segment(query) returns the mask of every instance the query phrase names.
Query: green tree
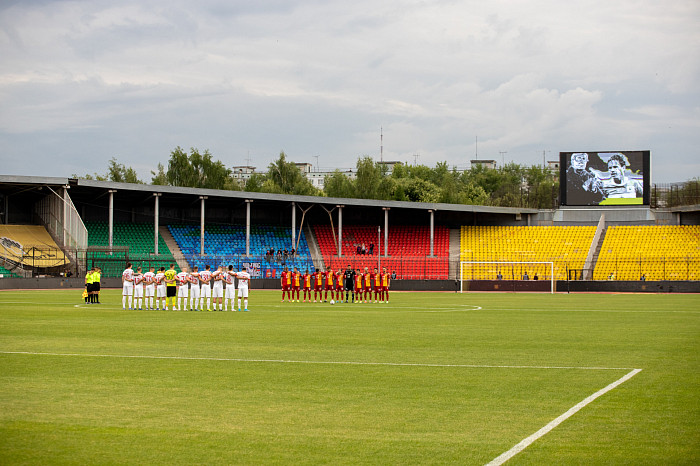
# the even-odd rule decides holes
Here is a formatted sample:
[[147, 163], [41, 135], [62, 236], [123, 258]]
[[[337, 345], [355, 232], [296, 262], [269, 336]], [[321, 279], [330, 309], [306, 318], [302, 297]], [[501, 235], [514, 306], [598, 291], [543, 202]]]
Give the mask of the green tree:
[[92, 174], [94, 175], [86, 174], [82, 176], [76, 174], [72, 174], [71, 177], [77, 179], [95, 180], [100, 181], [108, 181], [107, 177], [96, 173]]
[[355, 196], [353, 182], [343, 173], [336, 169], [330, 176], [327, 176], [324, 182], [324, 193], [329, 197], [354, 198]]
[[406, 196], [411, 202], [427, 202], [432, 203], [439, 202], [440, 196], [440, 189], [434, 184], [419, 178], [413, 178], [408, 181], [404, 188]]
[[168, 180], [162, 163], [158, 163], [157, 172], [151, 171], [152, 176], [151, 185], [168, 185]]
[[257, 173], [253, 173], [250, 178], [246, 181], [244, 190], [248, 192], [262, 192], [263, 185], [266, 180], [266, 176], [262, 174]]
[[319, 195], [320, 191], [314, 187], [308, 179], [304, 175], [295, 163], [286, 161], [286, 153], [281, 152], [279, 158], [268, 166], [267, 180], [263, 184], [263, 192], [287, 194], [306, 195]]
[[463, 186], [460, 192], [460, 203], [471, 205], [489, 205], [490, 200], [489, 196], [482, 187], [470, 182]]
[[107, 177], [110, 181], [116, 182], [144, 184], [140, 179], [139, 181], [136, 171], [131, 167], [127, 167], [123, 164], [119, 164], [114, 156], [109, 162]]
[[357, 170], [355, 182], [355, 197], [365, 199], [377, 199], [378, 189], [381, 178], [381, 172], [371, 157], [366, 156], [359, 159], [356, 164]]
[[166, 177], [169, 185], [176, 186], [215, 189], [226, 189], [227, 183], [231, 175], [230, 169], [226, 168], [222, 162], [213, 160], [211, 155], [208, 150], [201, 153], [195, 148], [191, 148], [189, 155], [179, 146], [171, 152]]

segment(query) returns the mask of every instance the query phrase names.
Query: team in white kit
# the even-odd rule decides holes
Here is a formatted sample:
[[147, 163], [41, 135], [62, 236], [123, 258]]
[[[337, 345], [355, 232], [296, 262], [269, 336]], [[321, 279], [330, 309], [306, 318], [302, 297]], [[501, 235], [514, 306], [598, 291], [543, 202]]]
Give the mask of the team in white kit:
[[[206, 311], [228, 311], [229, 301], [232, 311], [236, 311], [236, 292], [235, 279], [238, 279], [238, 311], [248, 312], [248, 295], [250, 275], [245, 268], [237, 272], [233, 270], [233, 266], [229, 265], [226, 271], [222, 265], [212, 272], [208, 264], [203, 271], [199, 272], [198, 267], [193, 267], [192, 272], [184, 270], [174, 276], [174, 266], [168, 272], [162, 267], [157, 273], [153, 267], [144, 274], [139, 266], [135, 272], [129, 262], [122, 275], [123, 290], [122, 303], [123, 309], [136, 310], [168, 310], [168, 298], [167, 287], [172, 286], [177, 287], [176, 295], [172, 295], [172, 310], [179, 310], [203, 311], [206, 307]], [[244, 307], [240, 306], [243, 300]], [[175, 300], [177, 295], [177, 307]]]

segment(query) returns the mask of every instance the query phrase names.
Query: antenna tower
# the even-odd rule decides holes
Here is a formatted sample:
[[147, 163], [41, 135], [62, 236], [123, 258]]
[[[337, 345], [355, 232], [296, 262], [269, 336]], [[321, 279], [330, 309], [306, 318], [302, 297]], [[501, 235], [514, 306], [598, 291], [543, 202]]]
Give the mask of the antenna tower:
[[380, 160], [383, 164], [383, 127], [380, 126]]

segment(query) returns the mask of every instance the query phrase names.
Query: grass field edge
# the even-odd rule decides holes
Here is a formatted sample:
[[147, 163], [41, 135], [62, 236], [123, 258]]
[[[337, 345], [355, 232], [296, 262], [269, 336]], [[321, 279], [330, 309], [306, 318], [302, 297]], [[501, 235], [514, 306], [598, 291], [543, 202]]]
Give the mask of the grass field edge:
[[642, 371], [642, 369], [634, 369], [610, 384], [594, 393], [572, 407], [564, 413], [553, 420], [534, 433], [524, 439], [510, 449], [490, 461], [486, 466], [500, 466], [524, 450], [533, 443], [545, 435], [589, 404], [601, 396], [621, 385]]

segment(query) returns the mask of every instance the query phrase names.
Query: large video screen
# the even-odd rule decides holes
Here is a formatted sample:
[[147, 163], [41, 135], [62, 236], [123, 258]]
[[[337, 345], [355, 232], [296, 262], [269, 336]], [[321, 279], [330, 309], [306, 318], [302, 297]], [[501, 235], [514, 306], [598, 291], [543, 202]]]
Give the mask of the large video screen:
[[650, 196], [650, 151], [618, 151], [592, 152], [560, 152], [560, 196], [562, 205], [578, 206], [633, 205], [648, 205]]

